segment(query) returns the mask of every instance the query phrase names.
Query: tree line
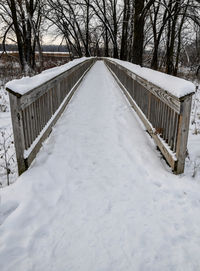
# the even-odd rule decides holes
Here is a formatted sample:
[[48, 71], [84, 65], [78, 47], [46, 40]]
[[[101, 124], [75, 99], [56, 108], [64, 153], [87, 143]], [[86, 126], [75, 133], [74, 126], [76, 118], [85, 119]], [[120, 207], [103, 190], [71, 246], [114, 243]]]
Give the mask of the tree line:
[[[68, 50], [66, 45], [58, 44], [60, 45], [50, 44], [45, 44], [41, 45], [43, 53], [44, 52], [67, 52]], [[8, 43], [4, 44], [6, 45], [0, 44], [0, 52], [3, 52], [5, 47], [6, 52], [17, 51], [18, 49], [18, 47], [16, 43], [12, 43], [6, 44]], [[36, 46], [36, 52], [38, 51]]]
[[1, 0], [0, 12], [1, 34], [1, 38], [3, 50], [6, 50], [6, 41], [17, 43], [21, 68], [24, 73], [30, 73], [36, 70], [35, 50], [39, 51], [39, 67], [43, 66], [42, 53], [42, 40], [44, 33], [53, 27], [57, 35], [61, 37], [63, 42], [65, 42], [67, 49], [72, 55], [80, 57], [97, 55], [102, 56], [119, 58], [125, 60], [141, 65], [147, 65], [156, 70], [163, 70], [170, 74], [177, 75], [180, 63], [195, 66], [199, 71], [200, 55], [200, 0], [85, 0]]

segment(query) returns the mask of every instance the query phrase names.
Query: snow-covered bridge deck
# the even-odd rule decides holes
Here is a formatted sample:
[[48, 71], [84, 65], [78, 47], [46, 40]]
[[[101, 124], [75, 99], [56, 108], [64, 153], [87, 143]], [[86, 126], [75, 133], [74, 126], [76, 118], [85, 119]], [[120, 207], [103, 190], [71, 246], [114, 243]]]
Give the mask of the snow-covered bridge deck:
[[9, 190], [5, 189], [2, 193], [2, 210], [10, 209], [14, 212], [8, 215], [5, 210], [4, 220], [0, 228], [0, 271], [11, 270], [23, 271], [38, 270], [73, 271], [106, 270], [111, 271], [182, 270], [191, 271], [200, 269], [200, 260], [199, 256], [200, 248], [200, 198], [197, 184], [189, 182], [184, 176], [180, 177], [174, 175], [162, 159], [150, 137], [146, 134], [143, 126], [110, 73], [102, 62], [98, 61], [86, 76], [60, 119], [30, 167]]

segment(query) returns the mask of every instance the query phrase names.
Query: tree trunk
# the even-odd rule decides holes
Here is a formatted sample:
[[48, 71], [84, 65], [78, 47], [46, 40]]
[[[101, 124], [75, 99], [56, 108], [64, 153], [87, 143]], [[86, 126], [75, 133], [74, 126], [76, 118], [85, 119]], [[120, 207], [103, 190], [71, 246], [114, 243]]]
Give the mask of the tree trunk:
[[[177, 76], [178, 70], [179, 60], [181, 48], [182, 35], [180, 34], [182, 34], [182, 30], [185, 19], [186, 14], [188, 6], [189, 5], [186, 5], [185, 10], [184, 8], [184, 12], [182, 16], [178, 32], [178, 42], [176, 56], [175, 68], [174, 69], [173, 75]], [[189, 0], [188, 0], [187, 4], [190, 2], [189, 1]]]
[[151, 63], [151, 68], [155, 70], [159, 69], [158, 68], [158, 42], [156, 42], [158, 41], [154, 42], [154, 46], [153, 55]]
[[135, 0], [135, 5], [134, 24], [134, 31], [133, 50], [133, 60], [132, 58], [133, 63], [141, 65], [143, 64], [143, 52], [144, 34], [144, 17], [142, 14], [142, 13], [144, 6], [144, 0]]
[[174, 15], [172, 19], [173, 20], [169, 19], [168, 24], [167, 42], [167, 52], [166, 57], [167, 55], [166, 66], [166, 72], [169, 74], [173, 74], [174, 70], [174, 51], [176, 32], [177, 22], [179, 9], [179, 5], [180, 5], [179, 1], [176, 1], [174, 7]]
[[118, 58], [119, 57], [118, 52], [117, 36], [118, 28], [117, 21], [116, 6], [116, 0], [114, 0], [113, 5], [113, 34], [114, 38], [113, 45], [114, 49], [113, 47], [113, 56], [114, 58]]
[[127, 42], [128, 38], [128, 27], [130, 15], [130, 1], [128, 0], [124, 0], [124, 7], [123, 16], [122, 33], [121, 43], [120, 58], [122, 60], [127, 60], [128, 50], [128, 46]]
[[86, 5], [87, 5], [86, 8], [86, 43], [85, 47], [86, 53], [85, 51], [85, 56], [88, 57], [90, 56], [89, 47], [89, 19], [90, 13], [89, 15], [90, 5], [90, 0], [87, 0]]
[[24, 54], [23, 47], [23, 43], [21, 37], [20, 31], [18, 23], [16, 7], [15, 2], [15, 0], [10, 0], [10, 5], [12, 17], [14, 27], [17, 40], [18, 49], [20, 62], [22, 72], [24, 73], [26, 66], [25, 56]]
[[[108, 32], [107, 27], [105, 27], [105, 31], [104, 46], [104, 56], [107, 57], [109, 56], [109, 52], [108, 39]], [[105, 0], [103, 0], [103, 6], [104, 20], [106, 23], [106, 4]]]

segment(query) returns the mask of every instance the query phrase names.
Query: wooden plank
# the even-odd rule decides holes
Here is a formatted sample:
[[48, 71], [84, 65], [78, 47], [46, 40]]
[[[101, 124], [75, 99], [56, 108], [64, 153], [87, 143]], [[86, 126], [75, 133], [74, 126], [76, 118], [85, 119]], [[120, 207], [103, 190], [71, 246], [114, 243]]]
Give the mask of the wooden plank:
[[49, 115], [53, 116], [53, 89], [51, 89], [49, 90], [50, 96], [50, 110], [51, 114]]
[[44, 97], [43, 101], [44, 109], [44, 127], [47, 123], [47, 92], [42, 96]]
[[188, 95], [181, 103], [181, 113], [179, 117], [179, 122], [177, 140], [177, 144], [176, 153], [178, 161], [175, 171], [176, 174], [180, 174], [184, 172], [185, 160], [187, 148], [187, 144], [189, 128], [190, 115], [192, 98], [192, 94], [190, 95]]
[[41, 121], [41, 131], [43, 129], [45, 124], [44, 113], [44, 93], [40, 98], [40, 107]]
[[34, 127], [35, 129], [33, 119], [32, 108], [32, 104], [28, 106], [29, 118], [29, 123], [30, 125], [29, 130], [30, 128], [31, 143], [31, 145], [34, 140]]
[[27, 131], [27, 127], [26, 114], [24, 109], [22, 112], [23, 129], [24, 137], [24, 148], [27, 149], [28, 149], [28, 140]]
[[40, 117], [39, 111], [39, 107], [38, 100], [36, 100], [35, 103], [35, 109], [36, 117], [37, 129], [36, 130], [38, 136], [40, 132], [40, 120], [39, 115]]
[[128, 78], [128, 90], [130, 95], [133, 96], [133, 81], [131, 77], [129, 75]]
[[170, 117], [168, 118], [170, 118], [169, 122], [168, 131], [168, 144], [170, 147], [170, 143], [172, 136], [172, 132], [173, 128], [172, 130], [173, 120], [173, 112], [175, 111], [170, 108]]
[[161, 116], [162, 103], [158, 98], [157, 101], [158, 105], [157, 112], [157, 123], [156, 130], [158, 133], [159, 135], [161, 132], [161, 122], [162, 114]]
[[174, 129], [174, 133], [173, 138], [174, 136], [173, 142], [173, 146], [172, 150], [175, 152], [176, 152], [177, 140], [178, 129], [178, 125], [179, 117], [177, 113], [175, 111], [175, 122]]
[[28, 106], [29, 118], [30, 127], [28, 128], [30, 129], [31, 143], [31, 145], [34, 140], [34, 135], [33, 137], [34, 131], [33, 119], [32, 110], [32, 104]]
[[28, 142], [28, 146], [29, 148], [32, 142], [31, 133], [31, 129], [30, 116], [29, 107], [28, 107], [26, 108], [25, 109], [26, 115], [27, 129]]
[[152, 96], [151, 92], [149, 92], [148, 97], [148, 112], [147, 119], [150, 120], [151, 104], [151, 96]]
[[42, 116], [43, 118], [42, 114], [42, 110], [41, 105], [42, 107], [41, 98], [40, 96], [38, 100], [37, 99], [38, 103], [38, 109], [39, 123], [39, 131], [43, 130], [42, 129]]
[[172, 110], [172, 116], [171, 125], [170, 130], [171, 128], [170, 135], [170, 140], [169, 144], [172, 150], [173, 150], [174, 141], [175, 127], [175, 122], [176, 112]]
[[38, 134], [37, 131], [37, 119], [36, 115], [35, 102], [33, 102], [32, 107], [33, 116], [34, 126], [34, 140], [36, 138]]
[[164, 107], [163, 114], [163, 139], [166, 140], [166, 127], [167, 113], [167, 105], [165, 104], [163, 104], [163, 109]]
[[166, 129], [165, 133], [166, 131], [165, 136], [165, 140], [168, 144], [168, 134], [169, 122], [170, 118], [169, 120], [170, 115], [169, 117], [169, 111], [170, 109], [167, 105], [166, 112], [166, 124], [165, 125]]
[[25, 146], [23, 129], [22, 112], [20, 108], [20, 98], [16, 96], [11, 93], [9, 93], [10, 105], [11, 111], [12, 125], [13, 127], [14, 141], [16, 153], [17, 162], [18, 166], [18, 173], [19, 175], [23, 173], [27, 168], [27, 165], [25, 160], [24, 159], [24, 154]]

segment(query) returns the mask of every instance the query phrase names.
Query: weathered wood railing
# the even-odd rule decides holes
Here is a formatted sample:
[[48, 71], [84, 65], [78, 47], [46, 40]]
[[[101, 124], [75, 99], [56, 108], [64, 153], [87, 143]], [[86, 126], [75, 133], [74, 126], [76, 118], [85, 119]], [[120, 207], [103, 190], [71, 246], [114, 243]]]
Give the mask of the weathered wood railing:
[[8, 88], [10, 101], [11, 112], [16, 154], [18, 166], [18, 170], [19, 176], [28, 168], [38, 152], [43, 142], [51, 132], [53, 126], [63, 111], [73, 94], [84, 75], [88, 71], [95, 61], [96, 59], [92, 58], [84, 61], [46, 82], [22, 95]]
[[107, 59], [103, 60], [116, 79], [123, 90], [129, 101], [143, 122], [147, 130], [151, 135], [165, 158], [176, 174], [181, 174], [184, 170], [185, 160], [187, 148], [187, 143], [189, 127], [190, 111], [191, 109], [192, 93], [183, 97], [178, 98], [144, 79], [114, 61]]
[[[153, 138], [165, 158], [176, 174], [181, 174], [184, 170], [188, 135], [192, 93], [180, 98], [175, 96], [153, 84], [112, 60], [103, 58], [105, 63], [119, 84], [131, 104], [143, 122], [147, 130]], [[30, 90], [23, 95], [8, 88], [10, 100], [13, 129], [19, 176], [28, 168], [38, 152], [43, 142], [51, 132], [53, 126], [63, 111], [73, 94], [81, 80], [96, 60], [95, 58], [91, 58], [80, 63], [37, 87]]]

